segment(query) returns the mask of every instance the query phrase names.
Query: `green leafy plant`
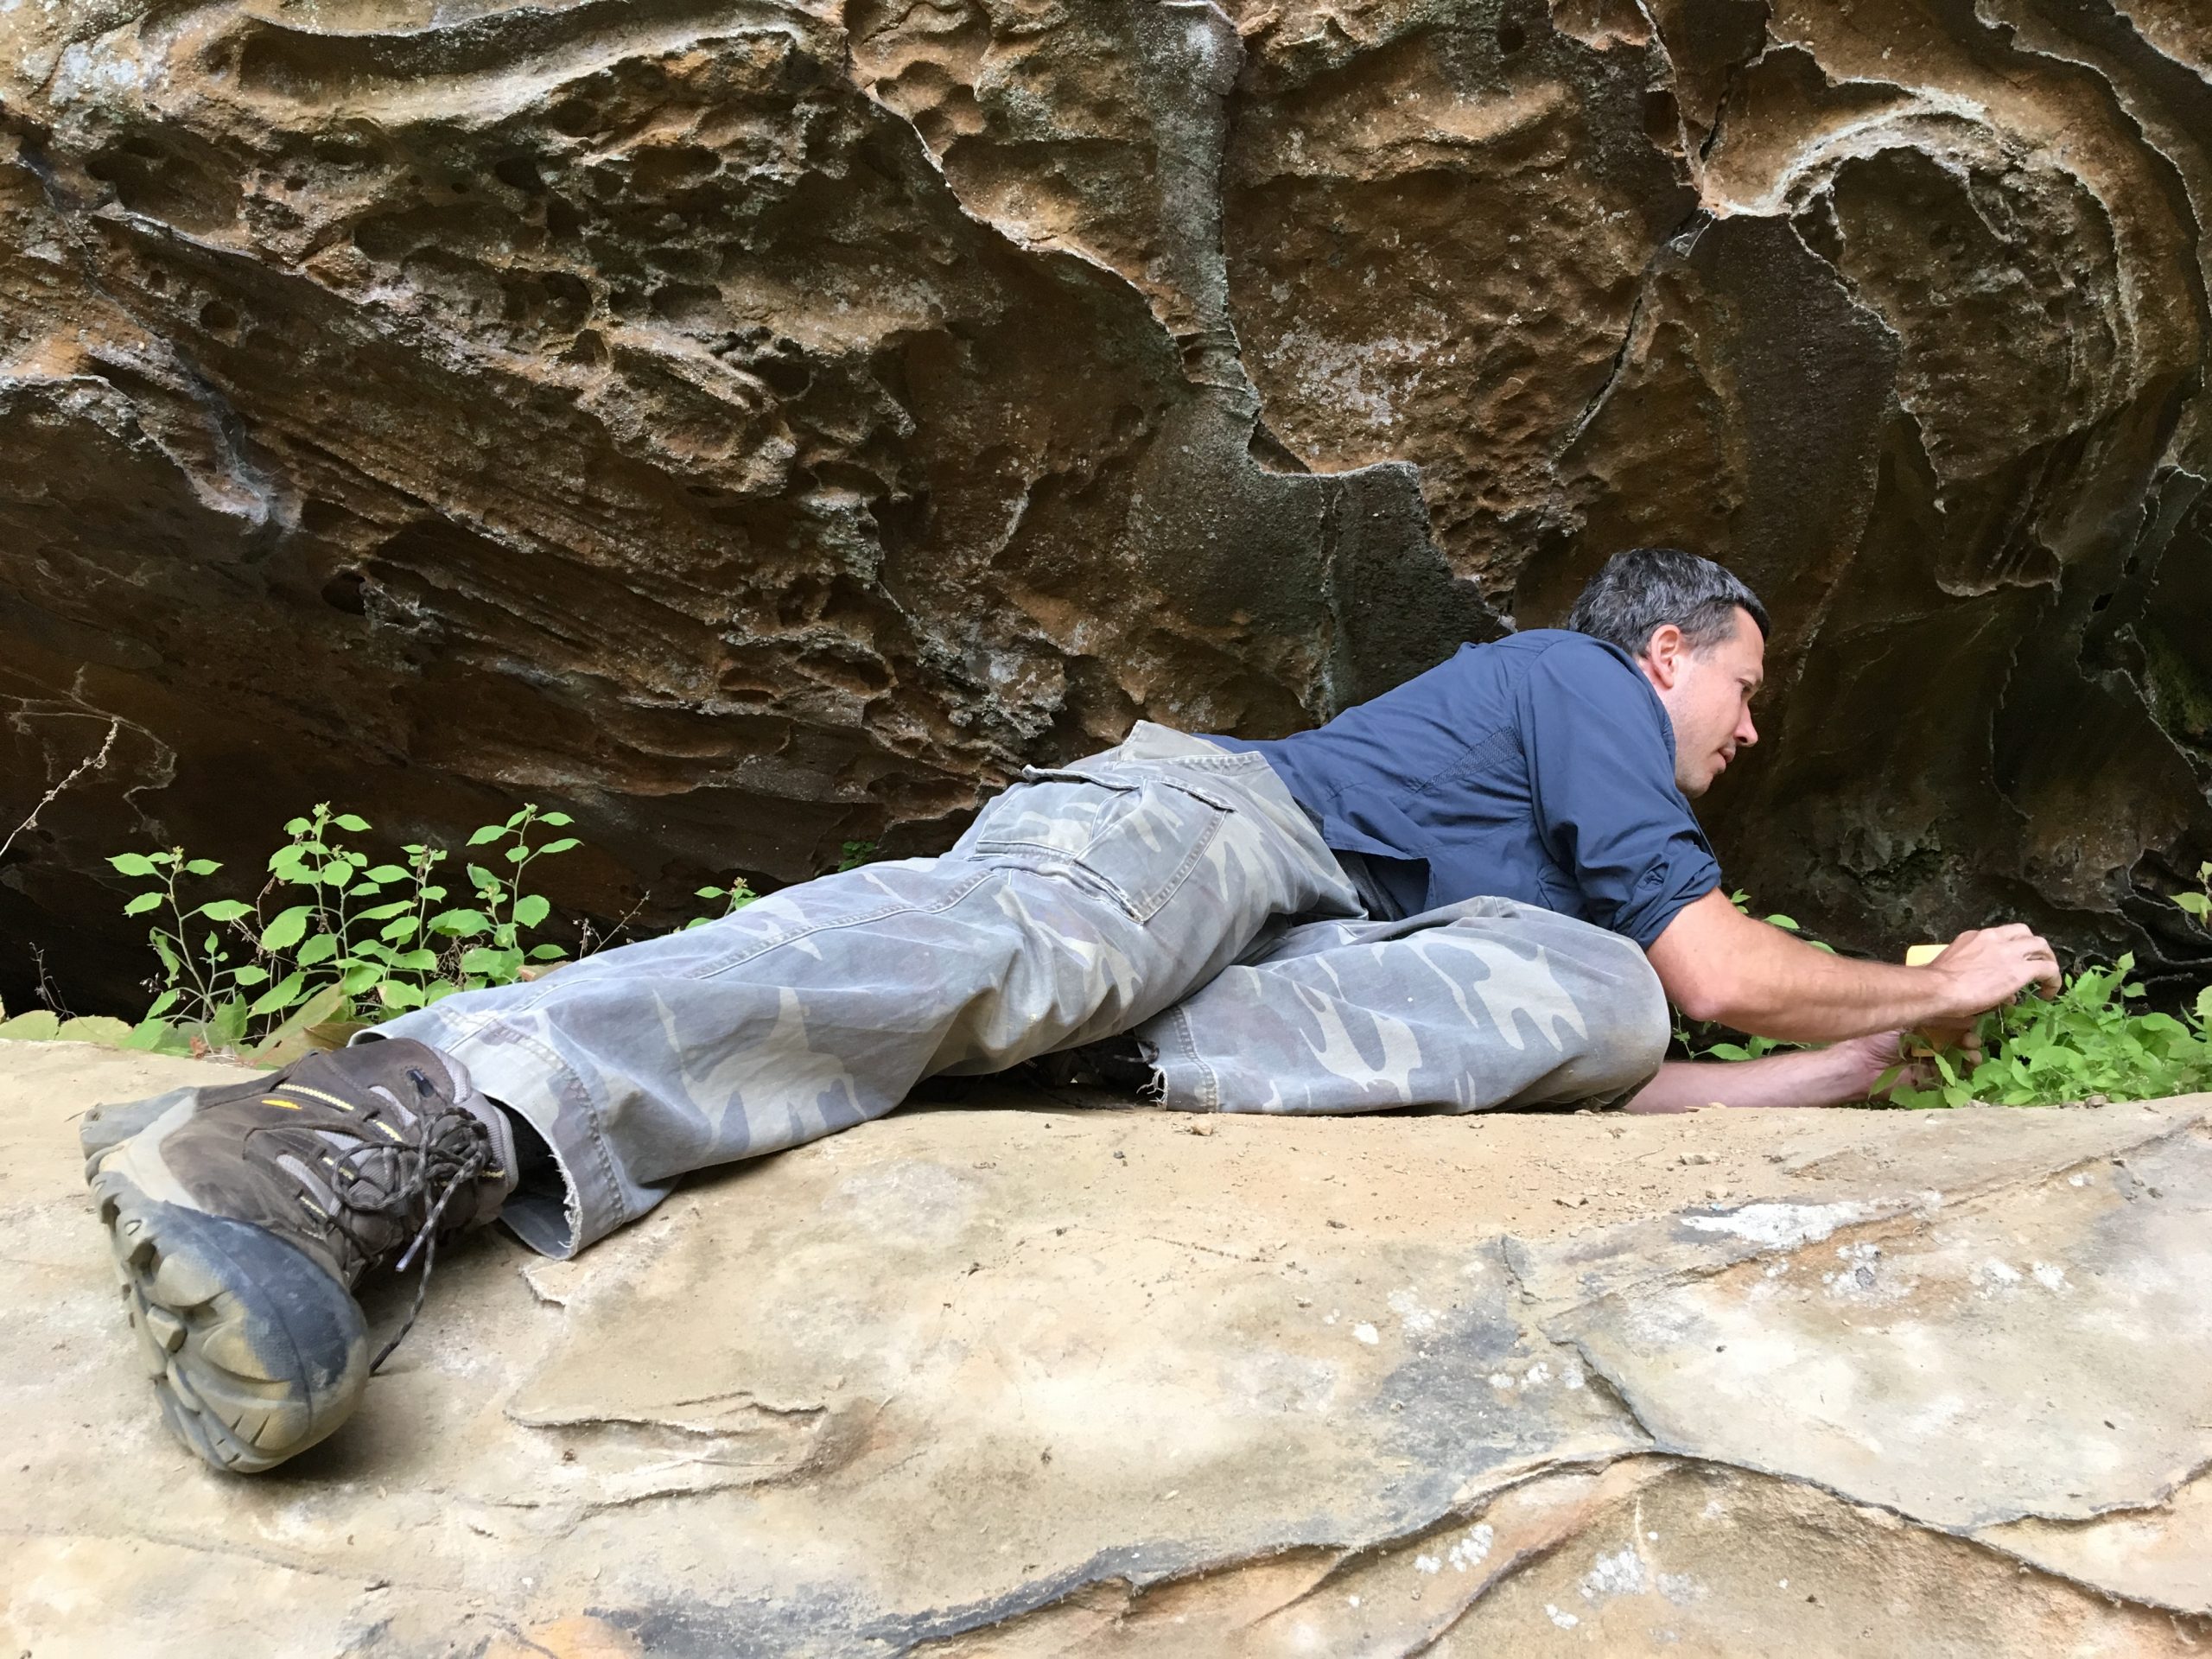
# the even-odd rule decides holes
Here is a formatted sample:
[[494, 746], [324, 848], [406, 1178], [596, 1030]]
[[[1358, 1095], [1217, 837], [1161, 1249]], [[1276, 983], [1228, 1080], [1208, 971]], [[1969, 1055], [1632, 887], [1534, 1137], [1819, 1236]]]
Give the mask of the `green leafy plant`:
[[2107, 968], [2089, 968], [2069, 978], [2055, 1000], [2029, 994], [1980, 1022], [1983, 1054], [1977, 1062], [1962, 1050], [1940, 1053], [1932, 1059], [1938, 1080], [1928, 1089], [1898, 1090], [1891, 1098], [1897, 1105], [1912, 1108], [1953, 1107], [1973, 1103], [2031, 1105], [2086, 1100], [2147, 1099], [2212, 1088], [2212, 987], [2203, 990], [2184, 1017], [2130, 1007], [2147, 996], [2145, 986], [2129, 982], [2135, 964], [2130, 954]]
[[501, 823], [480, 827], [467, 842], [487, 862], [465, 864], [468, 899], [455, 905], [440, 870], [448, 852], [421, 843], [401, 848], [402, 862], [378, 861], [343, 838], [369, 832], [368, 821], [324, 804], [284, 825], [289, 841], [268, 859], [270, 880], [252, 903], [226, 897], [193, 904], [181, 885], [217, 874], [223, 866], [175, 849], [110, 858], [119, 874], [158, 883], [130, 899], [124, 914], [156, 916], [148, 938], [160, 966], [156, 999], [129, 1040], [132, 1046], [181, 1050], [254, 1048], [264, 1055], [315, 1026], [349, 1020], [371, 1009], [391, 1014], [428, 1006], [457, 991], [515, 982], [530, 964], [560, 961], [568, 955], [560, 944], [526, 939], [551, 912], [546, 898], [524, 890], [529, 866], [579, 845], [573, 836], [538, 839], [541, 830], [567, 827], [569, 817], [527, 804]]
[[878, 843], [873, 839], [848, 839], [842, 843], [840, 860], [836, 868], [841, 873], [851, 870], [875, 858]]
[[695, 918], [684, 924], [684, 931], [704, 925], [732, 914], [754, 901], [759, 896], [741, 877], [733, 877], [728, 887], [708, 886], [696, 889], [695, 897], [722, 902], [721, 909]]

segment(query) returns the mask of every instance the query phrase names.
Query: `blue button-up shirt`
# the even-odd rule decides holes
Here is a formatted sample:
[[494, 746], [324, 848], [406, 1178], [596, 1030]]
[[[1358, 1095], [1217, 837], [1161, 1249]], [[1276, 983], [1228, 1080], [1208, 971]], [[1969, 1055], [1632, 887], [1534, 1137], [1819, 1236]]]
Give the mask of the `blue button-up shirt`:
[[1592, 923], [1649, 946], [1683, 906], [1720, 886], [1720, 867], [1675, 779], [1674, 732], [1656, 694], [1626, 652], [1588, 635], [1560, 630], [1532, 630], [1461, 650], [1444, 664], [1313, 730], [1274, 741], [1211, 741], [1263, 754], [1344, 861], [1370, 906], [1394, 918], [1483, 894], [1512, 898]]

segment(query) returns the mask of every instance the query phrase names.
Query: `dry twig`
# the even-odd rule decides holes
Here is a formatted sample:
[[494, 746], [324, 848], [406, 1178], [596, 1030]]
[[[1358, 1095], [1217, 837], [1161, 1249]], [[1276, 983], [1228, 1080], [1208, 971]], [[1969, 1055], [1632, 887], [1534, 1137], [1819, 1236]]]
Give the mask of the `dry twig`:
[[105, 768], [120, 727], [120, 720], [111, 718], [106, 735], [97, 752], [80, 762], [58, 783], [50, 788], [26, 817], [0, 842], [0, 860], [3, 860], [16, 838], [35, 826], [41, 813], [86, 772]]

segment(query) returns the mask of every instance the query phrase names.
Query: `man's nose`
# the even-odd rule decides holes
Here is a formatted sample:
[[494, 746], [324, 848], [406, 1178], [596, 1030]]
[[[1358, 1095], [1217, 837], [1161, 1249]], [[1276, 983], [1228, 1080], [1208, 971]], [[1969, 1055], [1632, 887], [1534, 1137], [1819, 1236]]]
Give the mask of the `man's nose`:
[[1735, 738], [1739, 747], [1750, 747], [1758, 742], [1758, 734], [1748, 708], [1744, 713], [1734, 734]]

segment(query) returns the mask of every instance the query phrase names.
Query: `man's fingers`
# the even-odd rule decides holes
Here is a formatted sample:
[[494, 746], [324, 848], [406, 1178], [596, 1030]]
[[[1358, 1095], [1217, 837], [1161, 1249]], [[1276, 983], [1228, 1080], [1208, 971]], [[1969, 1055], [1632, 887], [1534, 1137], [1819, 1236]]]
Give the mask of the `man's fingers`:
[[2056, 996], [2061, 987], [2061, 975], [2053, 948], [2041, 937], [2029, 934], [2024, 961], [2045, 999]]

